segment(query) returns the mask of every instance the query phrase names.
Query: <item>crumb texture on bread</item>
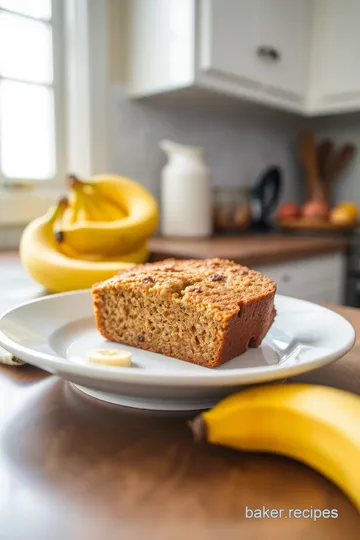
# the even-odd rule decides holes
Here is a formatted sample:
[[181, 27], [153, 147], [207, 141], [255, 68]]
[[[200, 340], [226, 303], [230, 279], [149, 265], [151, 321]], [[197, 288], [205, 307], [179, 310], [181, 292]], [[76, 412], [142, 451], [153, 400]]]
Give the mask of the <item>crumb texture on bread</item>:
[[143, 264], [118, 274], [105, 282], [93, 286], [92, 293], [97, 327], [102, 336], [109, 340], [156, 352], [208, 367], [214, 367], [228, 361], [246, 351], [249, 346], [259, 346], [275, 318], [274, 297], [277, 288], [273, 281], [259, 273], [231, 261], [218, 259], [200, 260], [181, 260], [169, 259], [161, 262]]

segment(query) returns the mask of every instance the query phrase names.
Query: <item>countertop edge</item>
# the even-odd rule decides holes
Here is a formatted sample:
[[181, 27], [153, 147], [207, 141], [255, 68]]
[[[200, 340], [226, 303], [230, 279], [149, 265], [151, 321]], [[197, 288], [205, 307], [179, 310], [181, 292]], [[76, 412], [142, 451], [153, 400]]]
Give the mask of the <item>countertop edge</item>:
[[150, 240], [151, 261], [156, 261], [168, 258], [197, 258], [201, 259], [217, 257], [231, 259], [238, 263], [247, 265], [266, 264], [272, 264], [309, 258], [316, 256], [347, 251], [350, 242], [349, 238], [294, 237], [284, 236], [283, 238], [261, 237], [253, 237], [256, 244], [263, 241], [258, 250], [251, 246], [251, 237], [227, 238], [217, 238], [202, 240], [176, 239], [156, 237]]

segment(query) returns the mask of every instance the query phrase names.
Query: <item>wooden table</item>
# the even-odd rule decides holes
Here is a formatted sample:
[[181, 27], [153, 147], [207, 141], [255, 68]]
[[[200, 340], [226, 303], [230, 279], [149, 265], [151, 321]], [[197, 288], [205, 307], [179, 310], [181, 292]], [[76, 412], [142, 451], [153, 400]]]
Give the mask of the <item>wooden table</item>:
[[[168, 413], [133, 410], [114, 406], [93, 400], [77, 392], [70, 384], [30, 366], [15, 368], [0, 367], [0, 540], [181, 540], [283, 539], [290, 540], [354, 540], [359, 538], [360, 520], [358, 513], [338, 489], [315, 472], [296, 462], [275, 456], [247, 454], [220, 447], [195, 444], [186, 423], [193, 415], [186, 413]], [[360, 394], [360, 341], [346, 357], [332, 365], [300, 378], [304, 381], [338, 386]], [[15, 296], [13, 286], [20, 287], [25, 298], [40, 291], [22, 274], [13, 256], [0, 255], [0, 310], [22, 300]], [[263, 507], [283, 509], [327, 508], [339, 510], [339, 519], [250, 519], [245, 518], [245, 505], [253, 509]], [[343, 315], [360, 331], [360, 311], [348, 308], [335, 308]]]

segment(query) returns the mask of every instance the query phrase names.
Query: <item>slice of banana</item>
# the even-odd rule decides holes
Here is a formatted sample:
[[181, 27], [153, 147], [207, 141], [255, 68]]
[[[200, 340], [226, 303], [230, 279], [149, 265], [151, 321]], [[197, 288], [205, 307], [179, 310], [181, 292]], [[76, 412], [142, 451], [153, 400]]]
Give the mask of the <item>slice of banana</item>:
[[104, 365], [115, 366], [127, 367], [131, 366], [131, 354], [129, 351], [120, 349], [96, 349], [88, 351], [87, 355], [87, 359], [89, 362], [96, 363]]

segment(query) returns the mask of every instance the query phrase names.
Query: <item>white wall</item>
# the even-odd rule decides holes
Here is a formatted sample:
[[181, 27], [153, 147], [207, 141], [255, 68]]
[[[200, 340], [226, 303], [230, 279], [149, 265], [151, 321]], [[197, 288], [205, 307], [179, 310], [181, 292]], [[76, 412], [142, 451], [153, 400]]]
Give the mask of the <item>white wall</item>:
[[282, 199], [298, 199], [301, 195], [301, 189], [296, 151], [296, 137], [303, 120], [288, 114], [236, 103], [231, 100], [222, 100], [220, 106], [205, 96], [198, 98], [169, 99], [159, 98], [152, 100], [129, 101], [123, 88], [118, 85], [112, 87], [112, 95], [109, 103], [111, 116], [111, 166], [114, 172], [128, 176], [141, 182], [155, 194], [159, 195], [159, 180], [161, 168], [165, 162], [165, 157], [158, 146], [159, 140], [166, 137], [181, 143], [203, 146], [213, 173], [213, 185], [251, 185], [266, 167], [273, 164], [280, 165], [284, 172], [284, 187]]

